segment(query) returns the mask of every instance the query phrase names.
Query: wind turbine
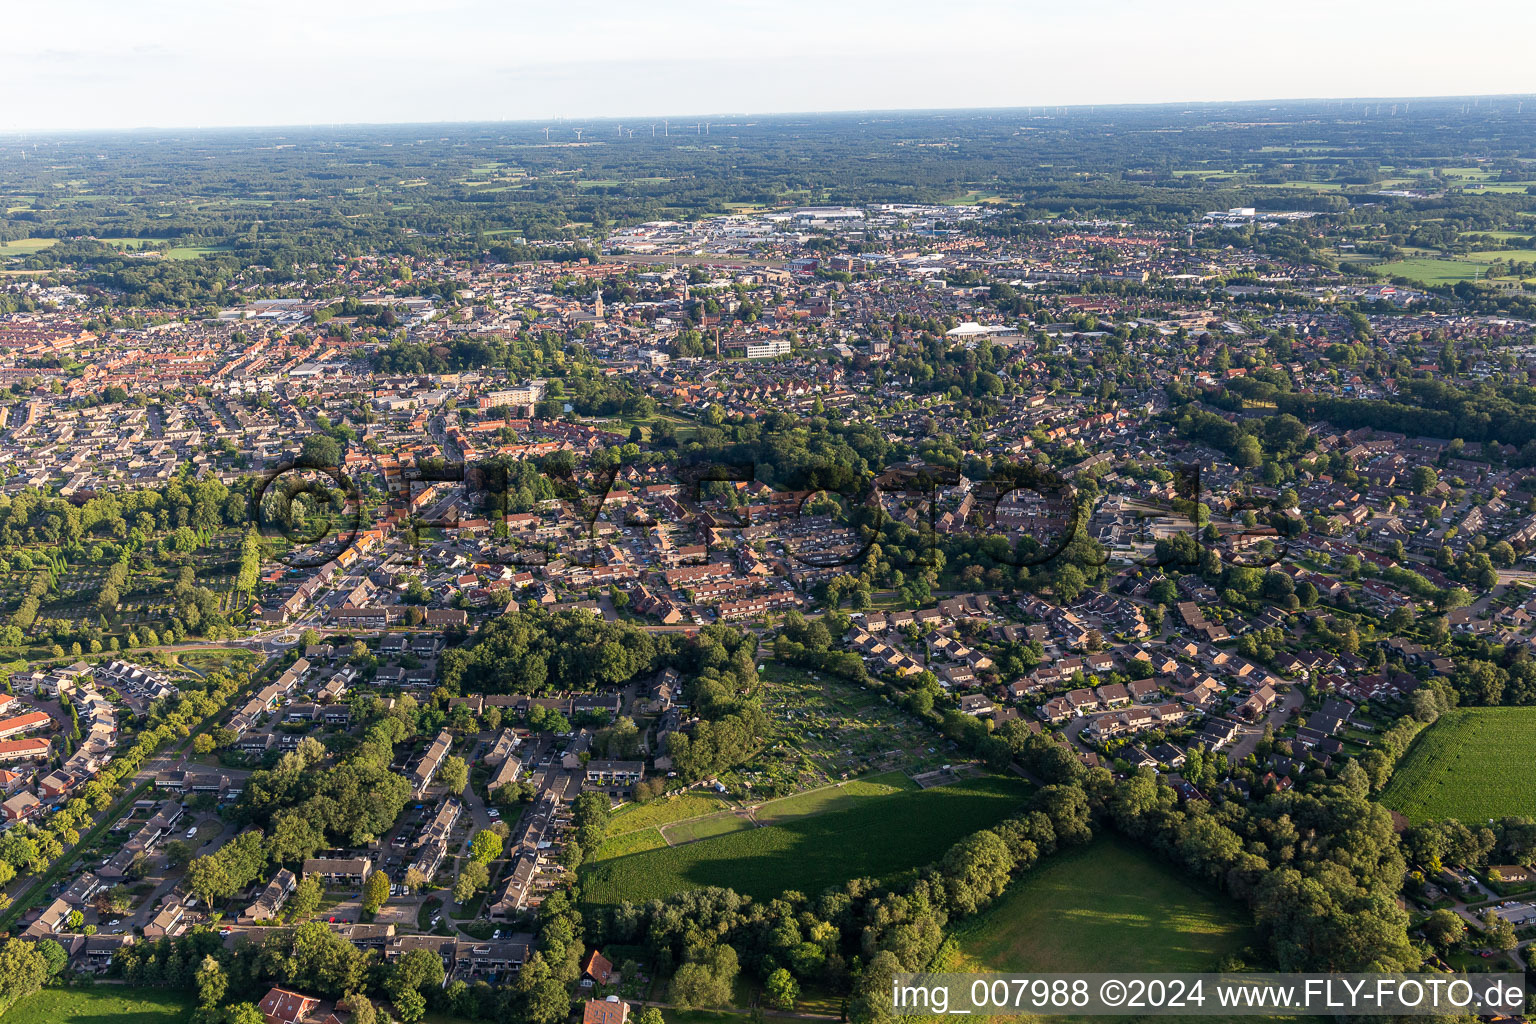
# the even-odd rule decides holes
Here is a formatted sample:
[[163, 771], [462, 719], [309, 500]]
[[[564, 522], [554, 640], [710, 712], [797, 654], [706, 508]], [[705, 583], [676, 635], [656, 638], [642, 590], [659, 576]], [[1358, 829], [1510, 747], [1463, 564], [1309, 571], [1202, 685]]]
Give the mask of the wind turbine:
[[549, 139], [550, 128], [549, 126], [545, 126], [543, 130], [545, 134], [546, 140], [547, 143]]
[[576, 136], [577, 141], [580, 142], [582, 138], [583, 129], [577, 128], [573, 130]]

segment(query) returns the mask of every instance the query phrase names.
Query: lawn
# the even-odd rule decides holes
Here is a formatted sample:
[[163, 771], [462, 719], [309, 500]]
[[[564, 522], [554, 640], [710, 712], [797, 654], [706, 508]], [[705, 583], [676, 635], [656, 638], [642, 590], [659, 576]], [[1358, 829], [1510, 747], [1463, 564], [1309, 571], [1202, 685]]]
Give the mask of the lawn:
[[191, 994], [162, 989], [136, 988], [113, 985], [99, 985], [86, 987], [49, 988], [18, 1003], [6, 1015], [7, 1024], [180, 1024], [191, 1020], [195, 1002]]
[[1445, 715], [1416, 738], [1381, 795], [1382, 803], [1416, 823], [1437, 818], [1456, 818], [1468, 824], [1479, 824], [1490, 818], [1531, 813], [1532, 750], [1536, 750], [1536, 708], [1460, 708]]
[[990, 909], [961, 927], [957, 934], [961, 964], [944, 969], [1025, 972], [1124, 971], [1209, 971], [1253, 940], [1241, 908], [1212, 891], [1191, 883], [1150, 854], [1118, 839], [1103, 839], [1052, 857], [1012, 886]]
[[[944, 972], [1186, 972], [1214, 970], [1227, 955], [1238, 953], [1254, 939], [1241, 908], [1202, 886], [1194, 885], [1150, 854], [1120, 839], [1102, 838], [1085, 847], [1062, 852], [1016, 882], [985, 912], [959, 926], [932, 969]], [[1055, 1022], [1126, 1022], [1145, 1018], [1055, 1017], [1041, 1018]], [[1157, 1019], [1170, 1024], [1212, 1019], [1166, 1015]], [[905, 1024], [929, 1024], [937, 1018], [905, 1018]], [[1291, 1020], [1295, 1018], [1263, 1017], [1250, 1020]]]
[[235, 672], [245, 668], [251, 668], [262, 659], [255, 652], [238, 648], [208, 648], [191, 651], [176, 652], [171, 659], [192, 671], [203, 674], [219, 670]]
[[673, 847], [602, 860], [582, 870], [586, 899], [593, 903], [641, 902], [699, 886], [725, 886], [762, 900], [791, 889], [813, 894], [856, 877], [887, 878], [937, 860], [957, 839], [994, 823], [1019, 808], [1028, 786], [1019, 779], [987, 777], [931, 789], [845, 801], [824, 812]]

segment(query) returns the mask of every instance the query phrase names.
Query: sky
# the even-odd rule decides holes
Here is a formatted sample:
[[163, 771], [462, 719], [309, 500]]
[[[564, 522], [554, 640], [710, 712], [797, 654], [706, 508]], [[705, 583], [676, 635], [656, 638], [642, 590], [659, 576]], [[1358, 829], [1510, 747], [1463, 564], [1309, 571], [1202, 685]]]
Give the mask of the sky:
[[1486, 0], [1472, 8], [1449, 8], [1440, 0], [1402, 0], [1386, 7], [1355, 0], [1291, 0], [1283, 4], [1230, 0], [577, 0], [20, 0], [5, 5], [0, 41], [5, 90], [0, 99], [0, 132], [356, 123], [522, 120], [893, 109], [1004, 107], [1330, 97], [1458, 96], [1536, 92], [1536, 64], [1499, 50], [1498, 39], [1529, 41], [1536, 33], [1536, 1]]

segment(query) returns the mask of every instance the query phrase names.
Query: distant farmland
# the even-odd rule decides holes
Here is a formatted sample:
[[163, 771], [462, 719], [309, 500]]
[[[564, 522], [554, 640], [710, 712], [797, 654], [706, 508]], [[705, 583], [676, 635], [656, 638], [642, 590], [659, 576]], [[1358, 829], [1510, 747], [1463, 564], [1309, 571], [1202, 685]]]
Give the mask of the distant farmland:
[[1529, 815], [1536, 805], [1532, 795], [1532, 780], [1536, 775], [1536, 708], [1462, 708], [1445, 715], [1416, 739], [1382, 793], [1381, 802], [1416, 823], [1431, 819], [1455, 818], [1470, 824], [1509, 815]]
[[886, 878], [937, 860], [958, 838], [990, 826], [1019, 808], [1029, 787], [1019, 779], [987, 777], [926, 790], [870, 797], [823, 812], [676, 846], [602, 860], [583, 870], [584, 898], [593, 903], [639, 902], [700, 886], [724, 886], [761, 900], [791, 889], [811, 894], [856, 877]]

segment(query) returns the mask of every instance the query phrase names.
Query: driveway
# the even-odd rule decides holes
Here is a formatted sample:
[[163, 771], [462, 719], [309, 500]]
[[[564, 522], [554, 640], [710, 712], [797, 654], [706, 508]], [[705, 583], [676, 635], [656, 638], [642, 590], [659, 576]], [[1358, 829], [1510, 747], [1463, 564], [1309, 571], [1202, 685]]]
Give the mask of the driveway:
[[1267, 724], [1277, 733], [1305, 701], [1305, 691], [1299, 686], [1292, 686], [1284, 693], [1262, 722], [1241, 729], [1238, 738], [1228, 750], [1229, 763], [1237, 764], [1255, 750], [1262, 737]]

